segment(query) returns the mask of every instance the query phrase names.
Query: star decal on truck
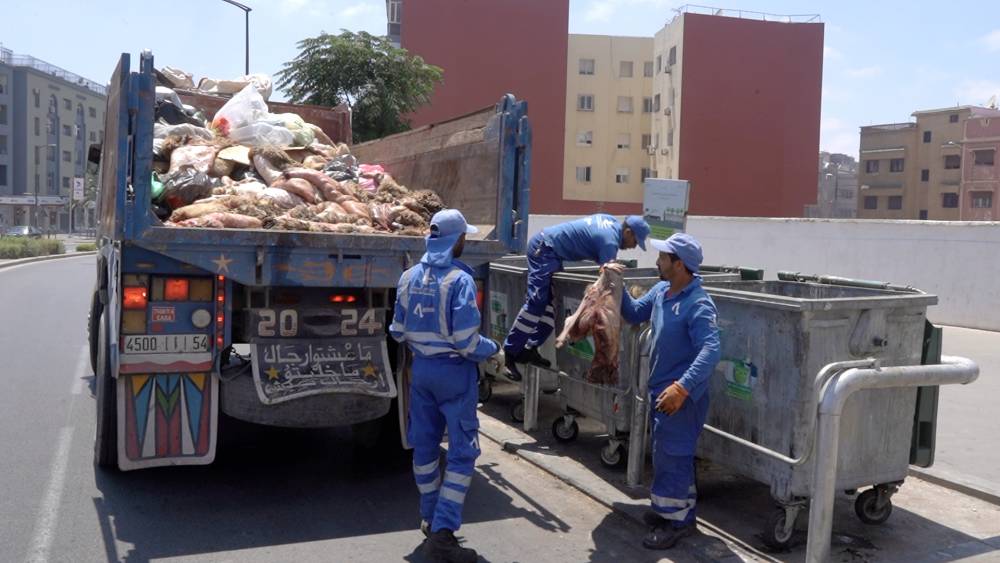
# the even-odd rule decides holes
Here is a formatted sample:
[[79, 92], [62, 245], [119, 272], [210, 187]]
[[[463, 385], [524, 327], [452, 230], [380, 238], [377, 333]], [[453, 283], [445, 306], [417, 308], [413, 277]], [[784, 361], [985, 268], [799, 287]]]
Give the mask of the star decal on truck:
[[224, 273], [229, 274], [229, 266], [234, 260], [230, 258], [226, 258], [224, 254], [220, 254], [219, 259], [211, 260], [217, 267], [217, 273]]

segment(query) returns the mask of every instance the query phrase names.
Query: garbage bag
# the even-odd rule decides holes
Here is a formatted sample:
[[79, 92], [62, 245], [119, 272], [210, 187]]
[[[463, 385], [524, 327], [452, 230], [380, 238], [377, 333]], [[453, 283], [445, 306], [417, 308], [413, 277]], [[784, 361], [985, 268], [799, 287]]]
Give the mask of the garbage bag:
[[293, 135], [293, 139], [292, 146], [303, 147], [311, 145], [315, 139], [315, 133], [301, 117], [296, 114], [290, 113], [282, 114], [269, 114], [261, 120], [262, 122], [273, 125], [282, 127], [290, 131]]
[[190, 166], [186, 166], [179, 169], [162, 178], [164, 188], [159, 202], [164, 204], [172, 210], [188, 205], [195, 201], [205, 198], [211, 195], [214, 188], [222, 183], [209, 177], [206, 173], [200, 172]]
[[170, 165], [169, 172], [173, 173], [181, 168], [190, 167], [199, 172], [207, 173], [212, 166], [218, 149], [214, 146], [208, 145], [185, 145], [177, 148], [172, 151], [170, 155]]
[[271, 79], [268, 75], [262, 74], [250, 74], [231, 80], [219, 80], [206, 77], [201, 80], [198, 85], [198, 90], [208, 93], [221, 94], [234, 94], [242, 91], [248, 86], [253, 86], [265, 101], [269, 98], [272, 92], [272, 84]]
[[214, 116], [211, 127], [224, 136], [229, 136], [231, 131], [256, 123], [268, 114], [267, 104], [252, 84], [247, 86], [223, 105]]
[[169, 80], [174, 88], [189, 89], [194, 88], [193, 75], [182, 70], [167, 66], [161, 69], [160, 68], [160, 73]]
[[357, 181], [358, 177], [358, 166], [357, 159], [352, 155], [346, 154], [332, 159], [322, 170], [333, 179], [339, 182], [350, 181]]
[[228, 137], [232, 140], [243, 145], [255, 147], [263, 147], [270, 146], [283, 147], [292, 146], [295, 137], [289, 130], [281, 126], [260, 122], [229, 130]]
[[171, 125], [164, 123], [154, 123], [154, 155], [159, 155], [164, 141], [168, 136], [193, 137], [209, 140], [213, 139], [214, 135], [209, 129], [186, 123], [175, 125]]
[[190, 124], [201, 127], [205, 125], [204, 121], [187, 114], [182, 105], [177, 105], [167, 98], [155, 101], [154, 112], [154, 120], [163, 122], [171, 125]]
[[160, 199], [164, 190], [164, 186], [159, 177], [157, 173], [153, 172], [151, 176], [151, 199], [155, 201]]

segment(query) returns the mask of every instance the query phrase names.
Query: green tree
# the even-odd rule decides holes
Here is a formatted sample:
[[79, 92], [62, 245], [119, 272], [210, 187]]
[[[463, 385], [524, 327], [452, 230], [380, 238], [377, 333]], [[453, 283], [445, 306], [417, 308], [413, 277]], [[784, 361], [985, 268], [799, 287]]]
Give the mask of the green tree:
[[363, 32], [354, 33], [344, 30], [339, 35], [323, 34], [298, 42], [300, 53], [277, 74], [279, 88], [285, 92], [293, 103], [302, 103], [333, 107], [344, 102], [352, 109], [353, 142], [361, 142], [408, 130], [410, 126], [405, 116], [428, 102], [435, 85], [442, 80], [442, 69], [426, 63], [418, 56], [411, 56], [406, 50], [394, 47], [388, 39]]

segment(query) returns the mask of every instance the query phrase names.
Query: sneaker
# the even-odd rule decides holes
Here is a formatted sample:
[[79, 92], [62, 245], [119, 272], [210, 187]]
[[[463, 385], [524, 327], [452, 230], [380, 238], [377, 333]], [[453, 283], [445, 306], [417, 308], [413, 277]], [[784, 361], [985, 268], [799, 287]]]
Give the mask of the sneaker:
[[545, 358], [541, 356], [537, 349], [538, 348], [527, 348], [520, 353], [516, 358], [517, 363], [530, 364], [545, 368], [551, 368], [551, 362]]
[[478, 555], [475, 550], [460, 546], [458, 541], [451, 530], [443, 529], [436, 532], [432, 532], [429, 538], [425, 543], [424, 554], [433, 561], [444, 563], [475, 563], [478, 559]]
[[689, 525], [679, 528], [673, 528], [668, 521], [652, 528], [642, 541], [643, 546], [648, 549], [655, 550], [665, 550], [674, 547], [679, 540], [693, 534], [695, 530], [695, 525]]
[[507, 356], [505, 359], [505, 366], [507, 370], [507, 377], [513, 381], [518, 382], [522, 380], [522, 376], [519, 370], [516, 365], [514, 356]]

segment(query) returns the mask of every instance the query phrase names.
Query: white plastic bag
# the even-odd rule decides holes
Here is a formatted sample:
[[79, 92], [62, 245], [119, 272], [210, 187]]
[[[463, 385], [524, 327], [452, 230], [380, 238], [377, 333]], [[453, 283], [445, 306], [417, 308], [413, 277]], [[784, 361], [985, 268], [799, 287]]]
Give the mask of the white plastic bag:
[[283, 127], [261, 122], [257, 122], [249, 125], [230, 130], [229, 137], [231, 140], [244, 145], [256, 147], [272, 146], [281, 147], [286, 147], [291, 146], [294, 140], [294, 135], [287, 129]]
[[211, 126], [223, 136], [229, 136], [231, 131], [253, 124], [268, 114], [268, 107], [263, 98], [253, 85], [248, 85], [223, 105], [215, 115]]
[[220, 94], [231, 94], [239, 92], [248, 85], [253, 85], [265, 100], [269, 99], [272, 92], [272, 84], [271, 79], [268, 75], [262, 74], [251, 74], [230, 80], [219, 80], [206, 77], [201, 80], [198, 85], [199, 90], [207, 93]]

